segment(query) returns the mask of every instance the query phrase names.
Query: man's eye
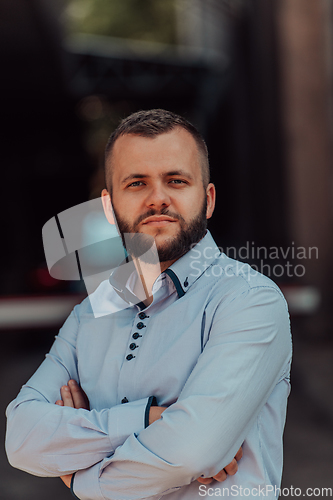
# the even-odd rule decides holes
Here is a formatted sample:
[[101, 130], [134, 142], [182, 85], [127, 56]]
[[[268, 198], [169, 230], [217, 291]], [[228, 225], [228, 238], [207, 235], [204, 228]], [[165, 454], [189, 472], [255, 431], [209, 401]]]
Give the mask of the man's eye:
[[136, 181], [132, 183], [127, 187], [136, 187], [141, 185], [144, 183], [141, 181]]
[[178, 184], [186, 184], [186, 182], [180, 179], [173, 179], [169, 182], [173, 183]]

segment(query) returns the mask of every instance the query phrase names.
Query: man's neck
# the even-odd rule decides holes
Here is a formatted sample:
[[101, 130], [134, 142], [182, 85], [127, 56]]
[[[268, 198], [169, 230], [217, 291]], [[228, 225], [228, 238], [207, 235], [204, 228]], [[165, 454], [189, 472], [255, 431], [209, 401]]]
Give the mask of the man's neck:
[[159, 275], [167, 269], [175, 260], [165, 262], [147, 263], [137, 258], [133, 258], [134, 263], [137, 271], [138, 278], [135, 283], [134, 290], [135, 295], [147, 306], [151, 303], [153, 299], [152, 294], [152, 289], [155, 282]]

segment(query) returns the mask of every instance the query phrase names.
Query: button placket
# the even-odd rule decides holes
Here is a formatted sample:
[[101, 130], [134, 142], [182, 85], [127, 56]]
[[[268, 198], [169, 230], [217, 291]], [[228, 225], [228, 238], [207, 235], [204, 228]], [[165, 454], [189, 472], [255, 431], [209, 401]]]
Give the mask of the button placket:
[[[129, 348], [132, 352], [133, 351], [140, 347], [139, 345], [134, 342], [130, 343]], [[135, 326], [139, 330], [146, 328], [146, 325], [142, 322], [144, 321], [139, 321]], [[143, 312], [138, 313], [138, 317], [140, 320], [144, 320], [145, 319], [150, 317]], [[136, 340], [144, 336], [136, 332], [132, 334], [132, 339]], [[130, 361], [136, 357], [131, 353], [126, 356], [126, 360]]]

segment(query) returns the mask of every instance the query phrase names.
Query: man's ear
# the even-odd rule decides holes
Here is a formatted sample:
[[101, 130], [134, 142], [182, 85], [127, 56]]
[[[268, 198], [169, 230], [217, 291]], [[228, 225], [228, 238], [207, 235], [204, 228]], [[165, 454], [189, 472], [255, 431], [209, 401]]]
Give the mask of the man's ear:
[[109, 192], [105, 189], [104, 188], [101, 194], [101, 198], [105, 215], [107, 219], [110, 224], [115, 225], [115, 221], [112, 208], [111, 199]]
[[215, 187], [213, 183], [209, 183], [206, 190], [207, 202], [207, 206], [206, 217], [207, 219], [211, 218], [212, 215], [215, 207], [216, 193]]

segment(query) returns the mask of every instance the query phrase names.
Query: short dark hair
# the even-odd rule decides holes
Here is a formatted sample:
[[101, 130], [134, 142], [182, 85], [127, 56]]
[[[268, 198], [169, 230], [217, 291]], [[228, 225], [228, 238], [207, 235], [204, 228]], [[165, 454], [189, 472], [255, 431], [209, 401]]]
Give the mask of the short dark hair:
[[172, 112], [161, 109], [151, 109], [153, 110], [139, 111], [134, 113], [122, 120], [116, 129], [111, 135], [107, 143], [105, 150], [105, 177], [107, 189], [112, 188], [108, 184], [108, 174], [107, 161], [109, 158], [116, 140], [121, 136], [131, 134], [149, 138], [157, 136], [171, 131], [177, 127], [181, 127], [190, 133], [196, 142], [201, 159], [200, 163], [201, 167], [203, 184], [205, 189], [210, 181], [210, 172], [209, 167], [208, 152], [206, 144], [202, 136], [193, 124], [184, 118]]

